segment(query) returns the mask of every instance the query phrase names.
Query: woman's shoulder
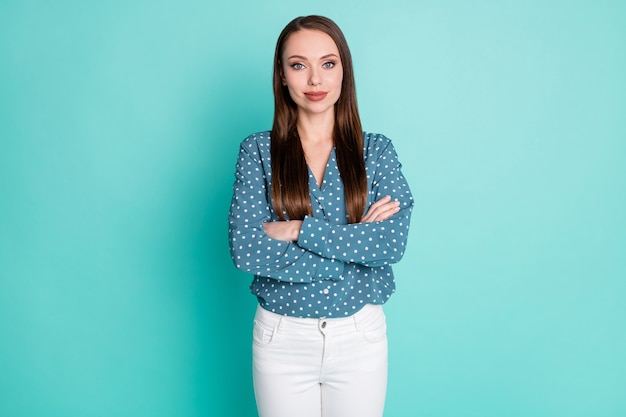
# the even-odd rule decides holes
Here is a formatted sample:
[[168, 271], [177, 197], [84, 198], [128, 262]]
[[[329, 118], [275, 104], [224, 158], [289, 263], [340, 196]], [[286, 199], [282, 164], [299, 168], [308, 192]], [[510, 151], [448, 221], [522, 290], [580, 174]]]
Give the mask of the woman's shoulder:
[[270, 131], [262, 131], [251, 134], [241, 141], [239, 149], [240, 155], [247, 155], [247, 157], [252, 158], [258, 162], [265, 161], [269, 161], [271, 152], [270, 139]]
[[270, 153], [270, 131], [260, 131], [249, 135], [240, 143], [240, 147], [241, 151], [264, 158]]
[[391, 145], [391, 139], [385, 135], [381, 133], [363, 132], [364, 136], [364, 149], [369, 152], [379, 152], [385, 149]]
[[242, 146], [264, 146], [269, 145], [271, 131], [262, 131], [254, 133], [247, 136], [241, 143]]
[[395, 164], [398, 160], [398, 156], [395, 148], [390, 138], [383, 134], [377, 133], [364, 133], [364, 158], [367, 164], [372, 164], [372, 166], [377, 166], [385, 161], [383, 166], [387, 166], [390, 164]]

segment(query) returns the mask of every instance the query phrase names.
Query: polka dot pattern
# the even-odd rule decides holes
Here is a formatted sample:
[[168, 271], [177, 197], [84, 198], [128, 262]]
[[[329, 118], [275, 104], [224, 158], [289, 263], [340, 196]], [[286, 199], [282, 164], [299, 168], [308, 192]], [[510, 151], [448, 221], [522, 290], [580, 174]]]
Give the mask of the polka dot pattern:
[[270, 238], [263, 230], [263, 222], [279, 220], [270, 203], [271, 177], [270, 132], [260, 132], [250, 136], [241, 143], [236, 169], [229, 218], [229, 237], [232, 260], [238, 269], [254, 274], [250, 289], [264, 308], [275, 313], [299, 317], [344, 317], [355, 313], [366, 304], [384, 304], [395, 290], [395, 283], [391, 264], [399, 261], [404, 254], [413, 204], [412, 196], [391, 141], [381, 134], [364, 134], [364, 154], [368, 184], [368, 206], [388, 195], [400, 202], [400, 211], [388, 220], [380, 222], [349, 224], [343, 198], [344, 192], [333, 148], [328, 162], [321, 187], [317, 186], [314, 177], [309, 169], [309, 186], [313, 215], [305, 217], [298, 242], [286, 242]]

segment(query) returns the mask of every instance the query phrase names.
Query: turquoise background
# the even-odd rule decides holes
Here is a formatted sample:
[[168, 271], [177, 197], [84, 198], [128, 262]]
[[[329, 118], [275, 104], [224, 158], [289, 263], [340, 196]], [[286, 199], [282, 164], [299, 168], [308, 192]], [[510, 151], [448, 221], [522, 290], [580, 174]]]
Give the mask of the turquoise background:
[[249, 133], [270, 128], [272, 115], [271, 68], [274, 43], [282, 27], [295, 15], [328, 14], [343, 28], [354, 54], [359, 102], [365, 128], [393, 138], [416, 199], [407, 253], [396, 269], [398, 291], [387, 305], [390, 346], [390, 377], [386, 416], [481, 417], [623, 417], [626, 410], [626, 1], [315, 1], [113, 1], [107, 2], [2, 0], [0, 8], [0, 415], [9, 417], [176, 416], [256, 416], [250, 373], [251, 323], [256, 301], [248, 292], [249, 276], [233, 269], [227, 246], [227, 216], [238, 144]]

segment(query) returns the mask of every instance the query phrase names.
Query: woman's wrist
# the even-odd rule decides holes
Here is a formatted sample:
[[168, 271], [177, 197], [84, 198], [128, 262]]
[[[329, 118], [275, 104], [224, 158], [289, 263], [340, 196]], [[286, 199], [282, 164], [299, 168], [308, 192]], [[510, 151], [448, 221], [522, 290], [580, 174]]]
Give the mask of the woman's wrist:
[[291, 228], [290, 236], [291, 236], [293, 242], [297, 242], [297, 241], [299, 237], [303, 221], [301, 220], [292, 220], [288, 222], [290, 224]]

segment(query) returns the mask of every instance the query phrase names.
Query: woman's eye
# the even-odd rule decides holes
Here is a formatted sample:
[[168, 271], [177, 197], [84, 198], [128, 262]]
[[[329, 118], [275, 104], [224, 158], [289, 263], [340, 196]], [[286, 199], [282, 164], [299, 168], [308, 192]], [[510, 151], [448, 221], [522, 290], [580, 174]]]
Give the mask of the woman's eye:
[[323, 64], [324, 69], [325, 68], [333, 68], [335, 66], [335, 62], [330, 61]]
[[304, 65], [300, 63], [295, 63], [290, 65], [294, 69], [299, 70], [304, 68]]

